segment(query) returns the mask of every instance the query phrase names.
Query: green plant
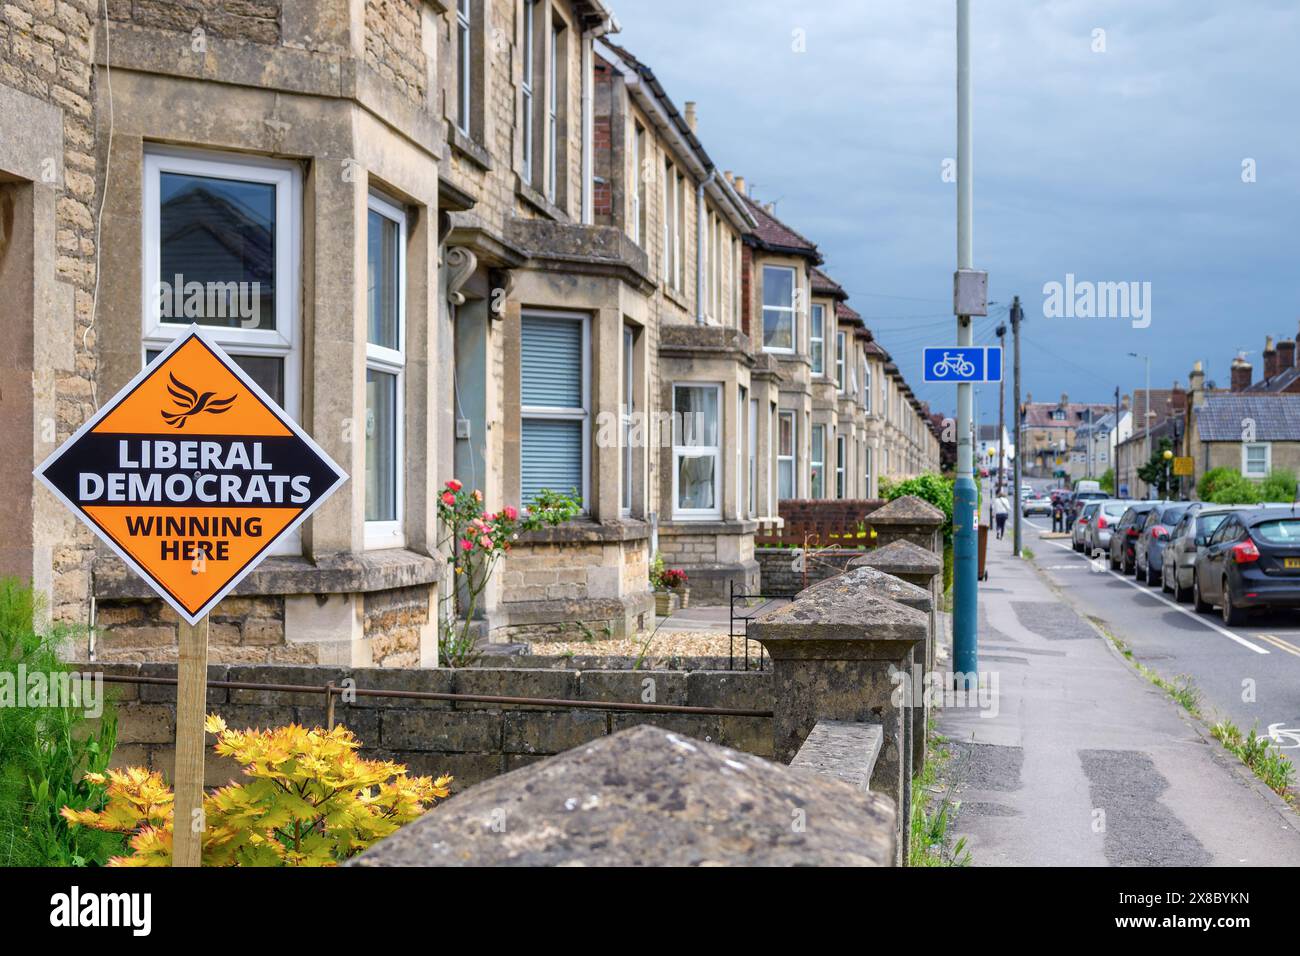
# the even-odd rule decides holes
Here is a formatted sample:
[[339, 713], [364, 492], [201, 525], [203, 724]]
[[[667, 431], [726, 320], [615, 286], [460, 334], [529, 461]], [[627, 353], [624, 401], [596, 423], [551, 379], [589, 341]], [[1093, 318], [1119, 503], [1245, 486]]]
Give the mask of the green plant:
[[881, 482], [881, 495], [888, 500], [893, 500], [906, 495], [913, 495], [929, 502], [942, 511], [945, 517], [943, 529], [945, 541], [950, 541], [952, 536], [953, 502], [953, 481], [938, 474], [928, 473], [898, 482]]
[[[216, 735], [215, 753], [236, 760], [248, 781], [230, 784], [203, 798], [202, 860], [208, 866], [333, 866], [345, 861], [430, 809], [437, 799], [448, 797], [452, 777], [408, 777], [404, 766], [389, 761], [367, 760], [356, 755], [361, 742], [342, 724], [328, 731], [291, 725], [270, 730], [232, 731], [215, 714], [207, 719], [206, 730]], [[167, 866], [172, 859], [174, 794], [159, 773], [141, 768], [88, 775], [94, 785], [106, 787], [107, 801], [103, 810], [61, 810], [71, 826], [128, 835], [129, 855], [111, 858], [109, 866]]]
[[1211, 734], [1238, 758], [1273, 790], [1289, 802], [1293, 799], [1291, 792], [1295, 777], [1295, 765], [1266, 737], [1260, 737], [1254, 727], [1245, 738], [1238, 727], [1230, 720], [1224, 719], [1211, 726]]
[[[119, 835], [72, 830], [59, 812], [64, 805], [81, 810], [102, 806], [103, 788], [83, 777], [106, 769], [116, 741], [116, 719], [109, 704], [96, 720], [88, 716], [85, 697], [77, 707], [69, 700], [45, 701], [46, 706], [30, 706], [15, 699], [0, 707], [0, 866], [75, 866], [103, 864], [123, 846]], [[22, 679], [44, 674], [47, 686], [54, 686], [59, 676], [72, 672], [60, 658], [59, 649], [73, 634], [68, 628], [39, 629], [36, 622], [44, 615], [40, 596], [14, 579], [0, 579], [0, 682], [14, 689]]]
[[946, 797], [938, 799], [938, 808], [931, 811], [931, 793], [935, 789], [940, 770], [947, 764], [951, 756], [944, 739], [931, 733], [927, 742], [927, 756], [923, 772], [912, 779], [911, 786], [912, 791], [908, 867], [939, 867], [968, 866], [972, 860], [964, 836], [950, 846], [951, 838], [949, 832], [952, 805]]
[[577, 496], [540, 490], [522, 514], [510, 505], [494, 513], [485, 513], [483, 494], [478, 490], [467, 490], [459, 480], [448, 480], [438, 500], [438, 515], [444, 536], [439, 546], [447, 552], [447, 562], [453, 573], [451, 584], [442, 600], [439, 629], [439, 662], [452, 667], [468, 666], [478, 659], [472, 628], [479, 600], [500, 558], [509, 551], [520, 534], [558, 525], [580, 514], [581, 504]]
[[1280, 469], [1270, 472], [1259, 487], [1260, 501], [1296, 501], [1297, 479], [1295, 473], [1289, 470]]
[[1197, 484], [1196, 491], [1198, 498], [1203, 501], [1211, 501], [1220, 483], [1231, 477], [1240, 478], [1240, 474], [1234, 469], [1223, 467], [1211, 468], [1203, 473]]
[[1113, 468], [1108, 468], [1098, 479], [1100, 489], [1108, 493], [1113, 495], [1115, 490], [1115, 477]]

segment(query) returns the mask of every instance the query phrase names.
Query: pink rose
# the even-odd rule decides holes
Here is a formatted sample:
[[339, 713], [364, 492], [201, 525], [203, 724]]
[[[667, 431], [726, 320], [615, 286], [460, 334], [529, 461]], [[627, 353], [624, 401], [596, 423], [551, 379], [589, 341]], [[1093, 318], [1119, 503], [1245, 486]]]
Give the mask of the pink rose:
[[480, 503], [483, 501], [483, 497], [482, 492], [476, 489], [473, 493], [474, 500]]
[[460, 543], [463, 551], [467, 551], [471, 550], [472, 546], [472, 542], [468, 539], [462, 539]]
[[453, 478], [446, 482], [446, 487], [457, 493], [463, 486], [461, 482]]
[[444, 505], [451, 507], [455, 505], [455, 495], [449, 491], [442, 494], [441, 499]]
[[516, 520], [518, 513], [514, 507], [508, 505], [504, 507], [503, 512], [504, 516], [509, 520]]
[[479, 538], [479, 545], [484, 549], [491, 549], [492, 545], [491, 537], [484, 535]]

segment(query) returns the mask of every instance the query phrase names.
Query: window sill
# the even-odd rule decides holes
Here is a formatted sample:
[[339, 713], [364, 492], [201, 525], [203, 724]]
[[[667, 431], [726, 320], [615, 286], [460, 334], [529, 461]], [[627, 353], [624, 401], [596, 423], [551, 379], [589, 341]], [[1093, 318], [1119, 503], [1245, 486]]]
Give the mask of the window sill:
[[580, 519], [568, 523], [521, 534], [515, 546], [525, 546], [534, 544], [602, 543], [640, 540], [650, 537], [650, 527], [648, 523], [637, 519], [621, 518], [615, 521], [601, 522]]
[[448, 141], [454, 151], [484, 171], [491, 171], [494, 167], [489, 151], [470, 136], [466, 134], [453, 123], [448, 122], [449, 130]]
[[684, 311], [689, 311], [685, 294], [665, 282], [661, 282], [661, 288], [664, 295], [670, 302], [676, 305]]
[[565, 212], [526, 182], [516, 173], [516, 195], [526, 203], [539, 212], [553, 220], [565, 220], [569, 218]]

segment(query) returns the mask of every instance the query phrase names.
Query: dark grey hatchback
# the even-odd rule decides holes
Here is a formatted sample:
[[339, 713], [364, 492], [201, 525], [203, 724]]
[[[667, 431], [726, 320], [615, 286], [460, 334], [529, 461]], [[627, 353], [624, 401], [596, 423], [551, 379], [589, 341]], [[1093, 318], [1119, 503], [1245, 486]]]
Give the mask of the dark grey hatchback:
[[1221, 606], [1225, 625], [1243, 624], [1249, 608], [1300, 606], [1300, 510], [1294, 508], [1266, 507], [1232, 513], [1223, 520], [1196, 561], [1193, 582], [1193, 602], [1197, 611], [1209, 611], [1215, 605]]

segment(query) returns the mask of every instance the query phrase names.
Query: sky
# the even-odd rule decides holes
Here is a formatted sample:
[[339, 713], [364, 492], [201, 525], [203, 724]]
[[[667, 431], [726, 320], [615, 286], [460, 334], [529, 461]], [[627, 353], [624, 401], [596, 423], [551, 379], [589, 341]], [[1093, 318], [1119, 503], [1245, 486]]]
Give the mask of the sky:
[[[976, 321], [976, 342], [994, 343], [994, 328], [1016, 294], [1023, 304], [1022, 391], [1037, 400], [1112, 401], [1113, 391], [1144, 387], [1148, 355], [1152, 387], [1168, 387], [1202, 360], [1209, 380], [1227, 386], [1229, 362], [1241, 350], [1260, 378], [1265, 335], [1294, 338], [1300, 318], [1300, 3], [1295, 0], [975, 0], [972, 22], [974, 165], [974, 265], [989, 272], [990, 317]], [[956, 260], [956, 186], [943, 170], [955, 155], [955, 0], [612, 0], [622, 43], [652, 67], [679, 109], [687, 99], [698, 102], [699, 137], [716, 164], [746, 178], [751, 194], [820, 246], [827, 271], [842, 285], [918, 394], [947, 415], [955, 410], [955, 387], [921, 382], [921, 346], [955, 344], [951, 289]], [[1049, 282], [1065, 285], [1069, 274], [1078, 283], [1129, 283], [1146, 316], [1089, 316], [1051, 307]], [[981, 421], [997, 421], [997, 385], [985, 385], [977, 397]]]

